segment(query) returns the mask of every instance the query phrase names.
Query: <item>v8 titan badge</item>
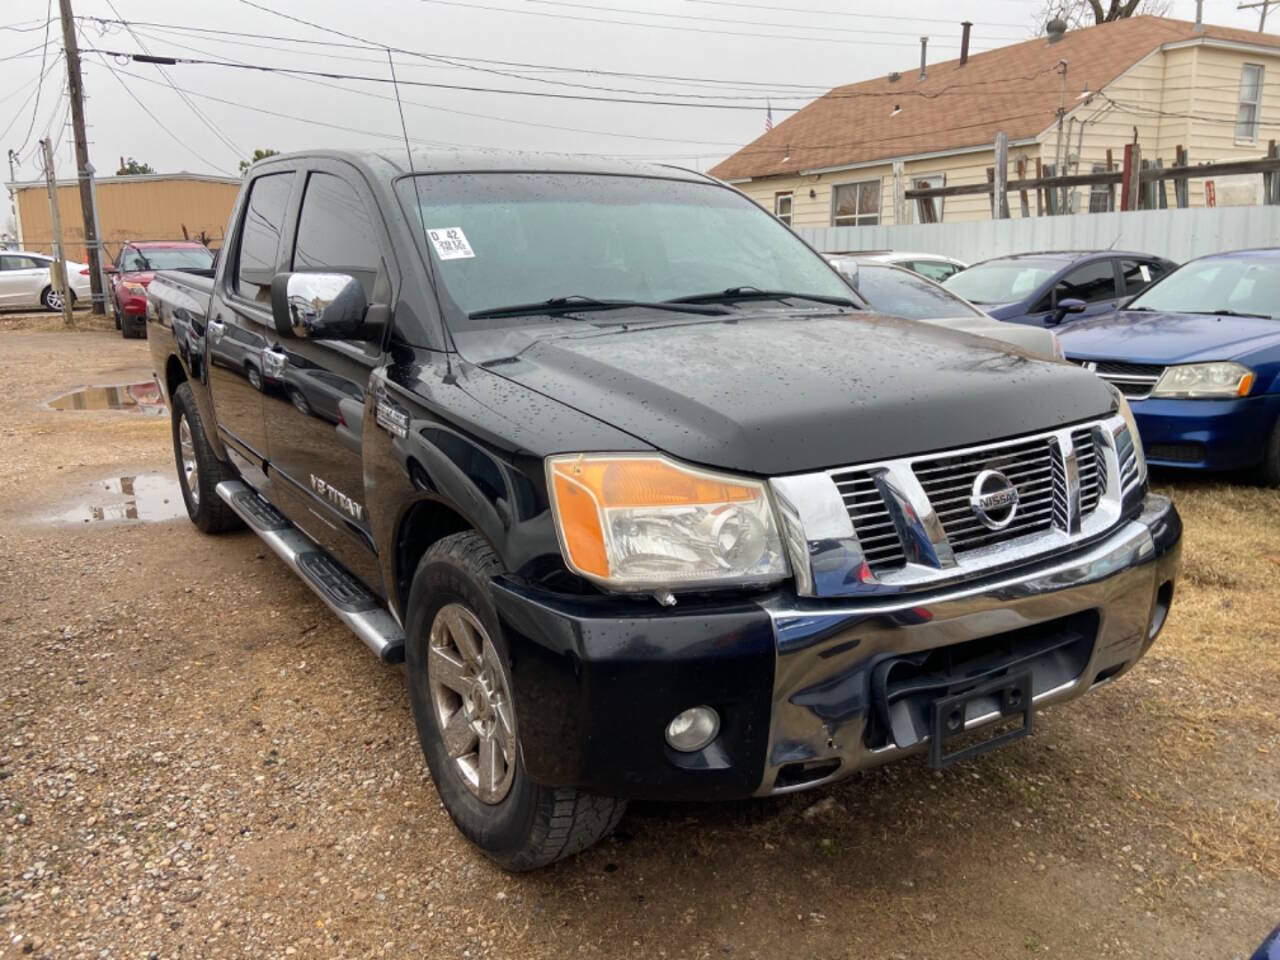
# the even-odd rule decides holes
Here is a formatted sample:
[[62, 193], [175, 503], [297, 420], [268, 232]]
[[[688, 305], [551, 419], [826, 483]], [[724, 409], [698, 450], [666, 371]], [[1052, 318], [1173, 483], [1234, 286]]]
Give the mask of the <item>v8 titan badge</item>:
[[470, 258], [474, 258], [475, 254], [470, 245], [461, 227], [449, 227], [447, 228], [431, 228], [427, 230], [428, 237], [438, 256], [443, 261]]
[[406, 437], [409, 423], [409, 412], [390, 399], [382, 389], [378, 389], [375, 395], [375, 422], [394, 436], [400, 438]]

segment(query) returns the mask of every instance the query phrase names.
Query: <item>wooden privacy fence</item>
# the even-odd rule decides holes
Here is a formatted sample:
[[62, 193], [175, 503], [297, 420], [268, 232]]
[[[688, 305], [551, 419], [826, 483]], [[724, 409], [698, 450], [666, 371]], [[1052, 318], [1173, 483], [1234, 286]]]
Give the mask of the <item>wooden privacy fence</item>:
[[[1016, 164], [1017, 179], [1008, 180], [1007, 136], [997, 134], [994, 166], [987, 168], [987, 182], [930, 187], [920, 182], [903, 192], [906, 200], [919, 202], [921, 223], [938, 222], [933, 200], [947, 197], [988, 194], [994, 219], [1009, 219], [1008, 192], [1018, 192], [1022, 217], [1031, 216], [1029, 194], [1034, 190], [1036, 215], [1070, 213], [1067, 195], [1074, 187], [1107, 188], [1107, 210], [1116, 210], [1115, 187], [1120, 187], [1119, 211], [1152, 209], [1185, 208], [1189, 205], [1188, 180], [1254, 174], [1263, 177], [1263, 203], [1280, 206], [1280, 154], [1273, 139], [1264, 158], [1190, 165], [1185, 149], [1178, 145], [1175, 164], [1167, 168], [1159, 158], [1154, 162], [1143, 160], [1139, 143], [1125, 144], [1122, 167], [1116, 170], [1111, 151], [1107, 151], [1107, 170], [1081, 174], [1057, 175], [1053, 165], [1043, 165], [1036, 159], [1036, 177], [1026, 177], [1025, 160], [1019, 159]], [[1173, 182], [1173, 204], [1169, 203], [1167, 184]]]

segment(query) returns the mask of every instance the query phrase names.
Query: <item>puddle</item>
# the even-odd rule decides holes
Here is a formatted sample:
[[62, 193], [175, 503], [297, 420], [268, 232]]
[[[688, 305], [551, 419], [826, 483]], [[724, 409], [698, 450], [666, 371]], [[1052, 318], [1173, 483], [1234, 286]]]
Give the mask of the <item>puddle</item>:
[[95, 483], [92, 493], [69, 509], [55, 514], [50, 519], [54, 522], [71, 523], [105, 521], [135, 521], [157, 522], [186, 516], [186, 509], [176, 476], [149, 474], [108, 479]]
[[128, 384], [84, 387], [58, 395], [47, 403], [48, 407], [57, 410], [90, 411], [115, 411], [153, 415], [163, 415], [166, 411], [159, 387], [153, 380]]

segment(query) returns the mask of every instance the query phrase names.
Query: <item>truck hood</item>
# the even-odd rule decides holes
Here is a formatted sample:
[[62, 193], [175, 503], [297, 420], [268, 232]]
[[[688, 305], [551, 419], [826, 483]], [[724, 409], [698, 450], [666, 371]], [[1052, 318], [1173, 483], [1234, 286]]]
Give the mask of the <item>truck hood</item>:
[[1112, 359], [1130, 362], [1168, 365], [1173, 363], [1241, 359], [1260, 349], [1280, 345], [1280, 320], [1177, 313], [1152, 313], [1141, 311], [1119, 311], [1104, 316], [1081, 321], [1065, 328], [1059, 335], [1068, 357], [1084, 359]]
[[683, 317], [631, 325], [563, 321], [506, 330], [455, 334], [456, 347], [465, 359], [624, 431], [682, 460], [757, 474], [782, 475], [974, 444], [1052, 428], [1108, 413], [1114, 403], [1109, 388], [1091, 374], [1068, 365], [1040, 360], [1012, 347], [941, 327], [873, 314], [760, 312], [712, 319]]

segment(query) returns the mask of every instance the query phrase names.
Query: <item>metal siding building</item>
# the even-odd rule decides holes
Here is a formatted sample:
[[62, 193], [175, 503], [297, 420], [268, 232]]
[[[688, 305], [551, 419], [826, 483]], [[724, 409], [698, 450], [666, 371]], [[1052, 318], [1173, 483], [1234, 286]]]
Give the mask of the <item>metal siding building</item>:
[[[114, 258], [124, 242], [136, 240], [159, 240], [206, 239], [213, 248], [221, 246], [226, 225], [242, 181], [236, 178], [183, 174], [100, 177], [96, 181], [100, 227], [108, 257]], [[18, 214], [18, 235], [22, 248], [52, 253], [51, 215], [47, 189], [44, 181], [10, 184], [16, 194]], [[74, 180], [58, 180], [58, 197], [68, 260], [85, 261], [86, 255], [78, 182]]]

